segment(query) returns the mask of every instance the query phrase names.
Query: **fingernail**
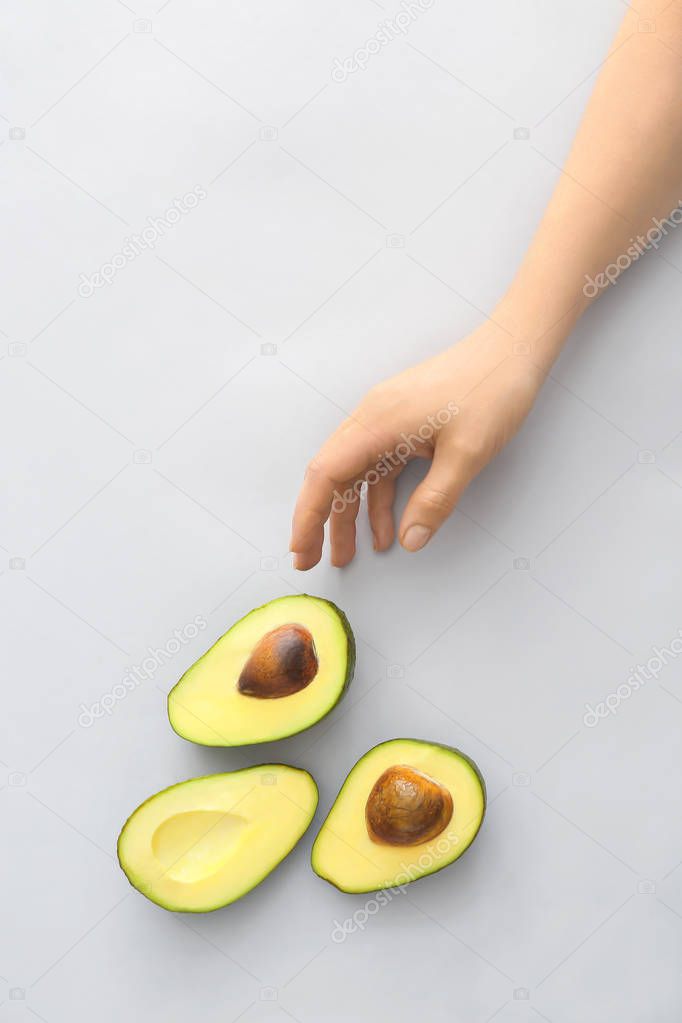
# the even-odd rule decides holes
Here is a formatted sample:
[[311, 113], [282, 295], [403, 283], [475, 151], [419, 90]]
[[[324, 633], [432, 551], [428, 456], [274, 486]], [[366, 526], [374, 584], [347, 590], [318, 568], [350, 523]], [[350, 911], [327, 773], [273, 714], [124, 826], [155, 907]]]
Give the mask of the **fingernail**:
[[302, 564], [302, 556], [296, 552], [292, 552], [293, 554], [293, 568], [296, 570], [301, 570]]
[[432, 530], [425, 526], [421, 525], [412, 525], [407, 530], [402, 539], [402, 546], [409, 551], [417, 551], [424, 547], [432, 535]]

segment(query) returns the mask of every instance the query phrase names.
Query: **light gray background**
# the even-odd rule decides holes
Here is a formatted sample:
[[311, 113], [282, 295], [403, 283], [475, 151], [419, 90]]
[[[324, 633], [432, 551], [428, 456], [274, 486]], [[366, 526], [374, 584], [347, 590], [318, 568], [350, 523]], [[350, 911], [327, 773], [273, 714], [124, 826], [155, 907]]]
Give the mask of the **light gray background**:
[[[225, 2], [34, 1], [2, 6], [0, 406], [5, 497], [0, 510], [3, 712], [1, 811], [4, 887], [0, 1021], [144, 1020], [271, 1023], [392, 1019], [508, 1023], [679, 1020], [682, 940], [681, 658], [591, 730], [582, 722], [586, 702], [599, 703], [682, 627], [682, 405], [680, 401], [682, 234], [640, 263], [582, 322], [521, 435], [469, 490], [457, 513], [423, 554], [372, 556], [364, 522], [357, 561], [343, 573], [324, 564], [305, 577], [292, 572], [286, 553], [291, 510], [307, 459], [370, 385], [466, 334], [501, 296], [543, 210], [624, 4], [616, 0], [493, 0], [471, 5], [441, 0], [345, 83], [331, 80], [332, 61], [352, 56], [398, 8], [391, 0]], [[167, 914], [131, 890], [113, 858], [119, 825], [143, 797], [178, 780], [270, 759], [306, 766], [320, 783], [320, 808], [310, 832], [278, 871], [239, 904], [203, 918]], [[343, 896], [311, 874], [308, 850], [349, 767], [375, 742], [404, 734], [457, 744], [476, 759], [489, 782], [489, 817], [473, 851], [452, 869], [414, 885], [339, 944], [333, 926], [365, 908], [366, 897]], [[329, 719], [290, 741], [242, 751], [201, 749], [180, 740], [167, 725], [164, 695], [187, 666], [250, 607], [303, 587], [344, 607], [359, 637], [358, 672], [350, 694]], [[91, 298], [79, 297], [77, 283], [119, 252], [125, 239], [198, 184], [208, 199]], [[79, 707], [99, 700], [135, 665], [200, 613], [208, 628], [90, 729], [78, 725]]]

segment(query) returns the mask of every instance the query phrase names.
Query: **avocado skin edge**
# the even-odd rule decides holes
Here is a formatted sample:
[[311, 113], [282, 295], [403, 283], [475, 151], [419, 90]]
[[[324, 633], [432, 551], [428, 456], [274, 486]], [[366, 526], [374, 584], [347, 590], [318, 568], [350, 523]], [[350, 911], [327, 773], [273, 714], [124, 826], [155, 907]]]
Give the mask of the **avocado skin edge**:
[[167, 713], [171, 727], [181, 739], [196, 744], [220, 748], [235, 748], [282, 740], [305, 731], [313, 727], [331, 713], [345, 695], [353, 679], [356, 661], [356, 644], [354, 634], [346, 615], [336, 604], [328, 599], [302, 593], [291, 596], [308, 598], [328, 605], [340, 620], [347, 640], [347, 652], [346, 675], [335, 701], [323, 715], [304, 727], [279, 735], [275, 738], [270, 737], [244, 743], [234, 742], [229, 744], [211, 743], [198, 743], [179, 732], [175, 729], [170, 713], [170, 700], [172, 695], [181, 684], [186, 675], [207, 656], [226, 634], [242, 622], [250, 615], [265, 608], [280, 597], [254, 608], [235, 622], [187, 670], [169, 692], [167, 698]]
[[[226, 772], [199, 776], [175, 783], [151, 795], [136, 807], [123, 824], [118, 836], [116, 848], [118, 864], [132, 888], [154, 904], [167, 911], [202, 915], [222, 909], [240, 900], [262, 884], [293, 851], [309, 829], [319, 805], [319, 790], [316, 780], [306, 769], [283, 763], [264, 763]], [[157, 797], [173, 789], [191, 782], [213, 779], [222, 775], [234, 775], [265, 768], [276, 768], [283, 767], [307, 775], [313, 785], [315, 798], [309, 820], [300, 836], [283, 855], [248, 891], [227, 902], [208, 909], [191, 909], [166, 905], [140, 889], [132, 881], [121, 861], [120, 846], [121, 837], [128, 823], [137, 812]]]
[[377, 743], [359, 758], [348, 773], [318, 832], [311, 850], [311, 867], [314, 873], [321, 879], [337, 890], [345, 894], [366, 894], [376, 891], [382, 891], [403, 886], [398, 882], [378, 888], [363, 889], [357, 890], [344, 888], [319, 873], [316, 869], [313, 857], [316, 843], [319, 836], [341, 795], [351, 775], [357, 766], [376, 749], [389, 743], [398, 742], [414, 742], [447, 750], [466, 762], [474, 773], [481, 787], [483, 800], [482, 811], [478, 825], [466, 849], [458, 856], [432, 871], [421, 874], [405, 884], [413, 884], [425, 878], [440, 872], [450, 866], [457, 860], [461, 859], [472, 846], [480, 831], [486, 814], [487, 806], [487, 791], [484, 777], [474, 760], [458, 748], [445, 743], [437, 742], [409, 737], [398, 737]]

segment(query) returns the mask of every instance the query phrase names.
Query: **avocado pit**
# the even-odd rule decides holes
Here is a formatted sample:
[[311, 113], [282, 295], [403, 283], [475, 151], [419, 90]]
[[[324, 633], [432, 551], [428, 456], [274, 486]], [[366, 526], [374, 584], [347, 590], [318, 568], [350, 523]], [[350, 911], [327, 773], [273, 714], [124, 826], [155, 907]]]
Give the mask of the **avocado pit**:
[[312, 633], [302, 625], [292, 623], [283, 625], [265, 634], [254, 648], [238, 679], [237, 688], [242, 694], [262, 699], [269, 699], [285, 697], [300, 691], [309, 685], [317, 673], [319, 664]]
[[374, 843], [398, 846], [413, 846], [429, 841], [438, 836], [449, 825], [453, 812], [453, 801], [449, 790], [436, 780], [407, 765], [395, 765], [384, 771], [375, 783], [367, 800], [365, 813], [367, 830], [370, 838]]

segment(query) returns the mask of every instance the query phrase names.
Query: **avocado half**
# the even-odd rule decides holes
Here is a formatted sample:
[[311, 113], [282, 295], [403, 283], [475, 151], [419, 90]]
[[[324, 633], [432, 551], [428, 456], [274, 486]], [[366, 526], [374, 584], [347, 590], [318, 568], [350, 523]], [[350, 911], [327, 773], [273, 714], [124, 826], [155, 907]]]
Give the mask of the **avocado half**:
[[168, 695], [168, 712], [171, 726], [183, 738], [208, 746], [238, 746], [272, 741], [292, 735], [312, 726], [332, 710], [352, 680], [355, 663], [355, 643], [352, 631], [344, 613], [329, 600], [303, 594], [278, 598], [252, 611], [230, 628], [182, 677]]
[[304, 770], [280, 764], [267, 764], [231, 772], [188, 780], [162, 790], [142, 803], [126, 821], [119, 836], [117, 850], [120, 865], [131, 884], [149, 899], [167, 910], [198, 913], [215, 910], [239, 899], [264, 880], [290, 852], [308, 828], [317, 807], [318, 791], [314, 779]]
[[485, 783], [475, 763], [459, 750], [439, 744], [415, 739], [394, 739], [375, 746], [358, 761], [346, 779], [313, 845], [311, 861], [314, 872], [343, 892], [362, 893], [399, 887], [444, 868], [460, 857], [475, 839], [483, 821], [486, 805]]

